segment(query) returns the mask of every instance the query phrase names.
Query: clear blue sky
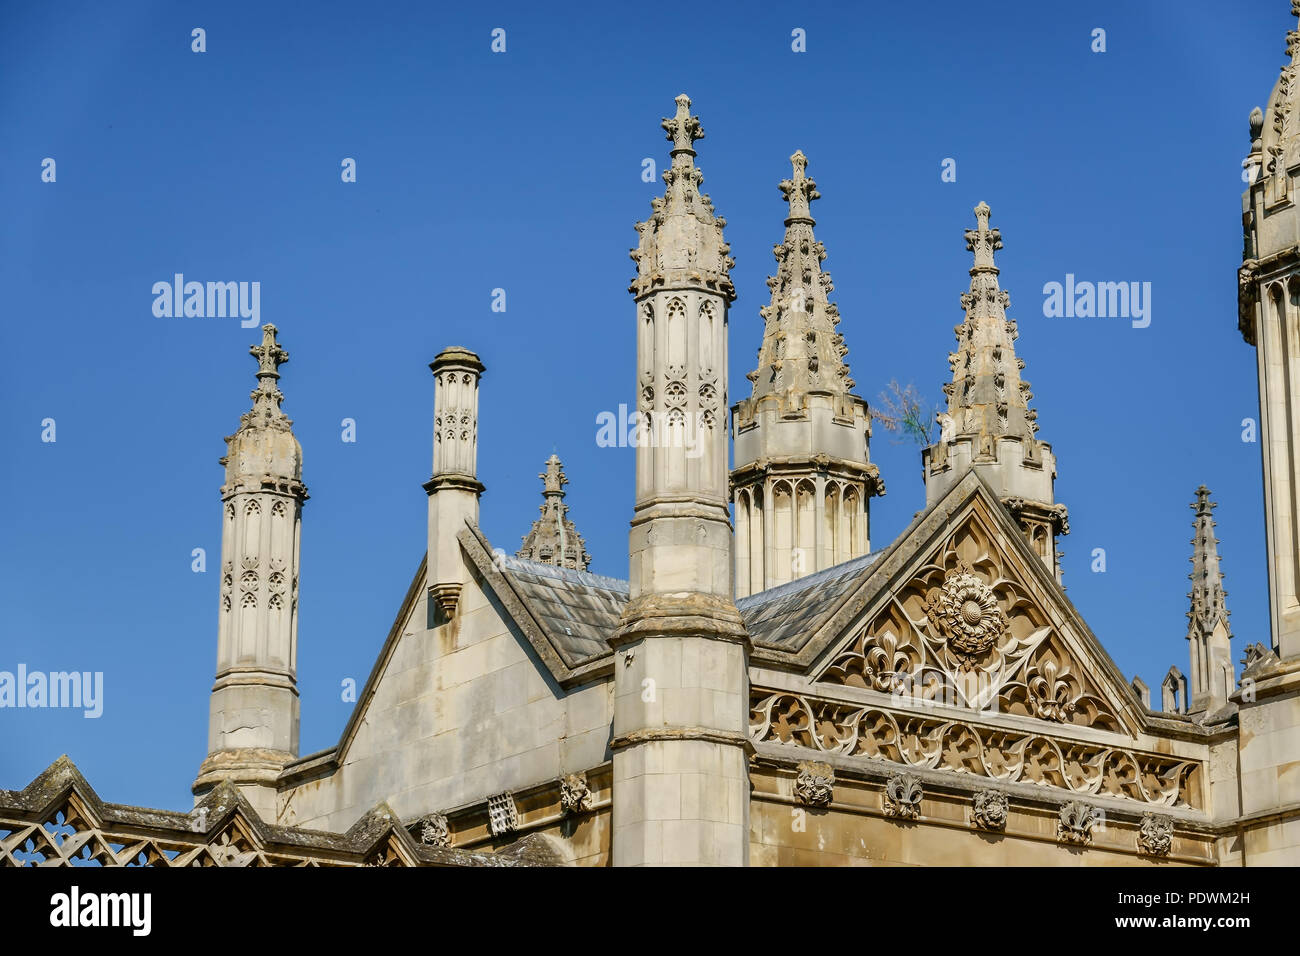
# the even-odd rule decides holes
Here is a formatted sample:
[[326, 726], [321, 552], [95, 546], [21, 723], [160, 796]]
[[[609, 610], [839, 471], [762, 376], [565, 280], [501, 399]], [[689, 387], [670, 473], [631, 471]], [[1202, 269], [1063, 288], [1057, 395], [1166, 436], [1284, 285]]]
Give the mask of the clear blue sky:
[[[571, 478], [569, 503], [599, 572], [625, 578], [634, 450], [597, 448], [595, 416], [633, 398], [632, 228], [663, 184], [641, 182], [642, 158], [668, 158], [659, 121], [686, 90], [707, 133], [698, 157], [736, 258], [730, 370], [733, 400], [747, 389], [784, 210], [777, 185], [800, 147], [824, 197], [814, 206], [859, 392], [872, 401], [893, 377], [939, 400], [970, 261], [961, 236], [985, 199], [1006, 243], [998, 257], [1044, 438], [1054, 444], [1072, 532], [1063, 542], [1067, 591], [1125, 672], [1155, 685], [1172, 662], [1187, 670], [1186, 618], [1193, 490], [1203, 481], [1214, 491], [1238, 661], [1247, 642], [1268, 641], [1259, 445], [1241, 442], [1241, 419], [1258, 415], [1254, 352], [1237, 333], [1235, 271], [1240, 259], [1240, 162], [1248, 148], [1248, 110], [1265, 102], [1282, 61], [1289, 2], [1116, 2], [1048, 3], [591, 5], [5, 3], [0, 8], [0, 333], [8, 368], [0, 379], [0, 669], [103, 671], [106, 707], [98, 721], [68, 711], [0, 711], [0, 787], [20, 787], [65, 751], [107, 800], [183, 809], [206, 746], [207, 705], [215, 668], [222, 441], [249, 406], [257, 333], [233, 319], [155, 318], [151, 285], [182, 271], [189, 279], [260, 281], [262, 320], [276, 323], [291, 358], [281, 383], [306, 459], [299, 656], [303, 754], [334, 744], [349, 712], [339, 682], [366, 677], [424, 549], [433, 388], [427, 362], [450, 343], [478, 350], [488, 367], [481, 393], [482, 526], [493, 543], [512, 552], [538, 512], [542, 461], [557, 449]], [[1080, 279], [1152, 283], [1152, 323], [1042, 317], [1044, 282]], [[878, 430], [871, 449], [890, 490], [873, 504], [873, 548], [889, 544], [924, 504], [918, 451]], [[358, 183], [340, 182], [342, 158], [357, 159]], [[207, 29], [207, 53], [191, 53], [191, 28]], [[507, 53], [489, 51], [492, 28], [507, 30]], [[190, 571], [194, 547], [207, 549], [208, 573]], [[1095, 547], [1107, 549], [1107, 573], [1088, 570]], [[341, 419], [357, 420], [357, 443], [341, 442]], [[1092, 28], [1107, 30], [1105, 54], [1090, 52]], [[792, 29], [807, 30], [807, 53], [791, 52]], [[507, 312], [489, 311], [495, 287], [507, 289]], [[941, 183], [940, 162], [957, 160], [957, 182]], [[43, 158], [57, 160], [57, 183], [41, 182]], [[57, 443], [41, 442], [42, 419], [56, 419]]]

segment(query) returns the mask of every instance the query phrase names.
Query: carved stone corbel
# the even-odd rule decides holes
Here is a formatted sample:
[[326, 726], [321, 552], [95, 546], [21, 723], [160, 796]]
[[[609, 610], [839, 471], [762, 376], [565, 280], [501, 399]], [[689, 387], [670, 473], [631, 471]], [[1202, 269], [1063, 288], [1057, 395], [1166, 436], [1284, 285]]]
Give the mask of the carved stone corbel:
[[920, 805], [923, 793], [920, 781], [914, 774], [902, 773], [889, 778], [882, 796], [882, 808], [885, 816], [905, 820], [916, 820], [920, 814]]
[[576, 816], [591, 810], [593, 802], [593, 796], [585, 772], [565, 775], [560, 781], [560, 800], [563, 813], [567, 816]]
[[971, 819], [974, 826], [978, 829], [994, 832], [1005, 831], [1009, 809], [1009, 802], [1006, 794], [999, 790], [985, 789], [976, 792], [973, 801]]
[[1174, 825], [1171, 817], [1153, 813], [1145, 813], [1141, 819], [1137, 839], [1138, 851], [1149, 856], [1161, 857], [1168, 856], [1171, 851]]
[[1063, 843], [1082, 845], [1091, 843], [1093, 829], [1104, 818], [1100, 809], [1080, 801], [1069, 801], [1061, 806], [1058, 816], [1058, 840]]
[[798, 764], [798, 773], [794, 786], [794, 795], [797, 802], [810, 807], [821, 808], [828, 807], [832, 803], [835, 778], [833, 769], [828, 763], [808, 761]]

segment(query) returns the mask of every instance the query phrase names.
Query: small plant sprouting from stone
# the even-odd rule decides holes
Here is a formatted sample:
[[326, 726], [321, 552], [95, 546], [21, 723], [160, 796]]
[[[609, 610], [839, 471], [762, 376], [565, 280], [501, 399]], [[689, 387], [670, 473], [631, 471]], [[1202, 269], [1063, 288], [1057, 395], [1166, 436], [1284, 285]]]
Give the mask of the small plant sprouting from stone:
[[895, 445], [909, 440], [921, 447], [926, 447], [934, 443], [938, 429], [937, 416], [942, 409], [928, 402], [912, 383], [902, 387], [895, 378], [878, 397], [877, 405], [871, 409], [871, 417], [880, 423], [886, 430], [896, 434]]

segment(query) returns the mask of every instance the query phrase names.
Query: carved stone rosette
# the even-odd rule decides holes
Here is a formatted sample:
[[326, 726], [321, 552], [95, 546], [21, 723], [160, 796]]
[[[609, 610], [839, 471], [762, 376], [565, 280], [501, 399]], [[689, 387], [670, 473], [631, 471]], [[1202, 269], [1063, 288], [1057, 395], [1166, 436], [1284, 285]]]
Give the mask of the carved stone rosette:
[[1158, 857], [1168, 856], [1171, 850], [1174, 826], [1172, 818], [1161, 814], [1147, 813], [1142, 816], [1139, 826], [1137, 841], [1139, 852], [1148, 855]]
[[575, 816], [591, 810], [593, 802], [593, 796], [585, 772], [565, 775], [560, 781], [560, 800], [563, 813], [567, 816]]
[[424, 845], [447, 848], [452, 845], [448, 819], [445, 815], [437, 813], [430, 813], [420, 818], [415, 828], [418, 835], [419, 842]]
[[882, 808], [885, 816], [905, 820], [916, 820], [920, 814], [920, 804], [923, 793], [920, 781], [915, 775], [904, 773], [889, 778], [882, 796]]
[[1007, 630], [1008, 622], [994, 591], [965, 565], [960, 563], [946, 576], [939, 591], [925, 609], [933, 625], [946, 636], [949, 644], [959, 654], [965, 656], [978, 656], [989, 650]]
[[997, 790], [987, 789], [976, 792], [973, 801], [971, 818], [974, 825], [978, 829], [995, 832], [1004, 831], [1007, 823], [1009, 808], [1009, 802], [1006, 794]]
[[1063, 843], [1083, 845], [1091, 842], [1093, 829], [1101, 821], [1103, 816], [1100, 809], [1080, 801], [1070, 801], [1061, 806], [1058, 816], [1058, 840]]
[[798, 773], [794, 787], [794, 795], [798, 803], [811, 807], [822, 808], [829, 806], [833, 799], [833, 790], [835, 779], [833, 769], [828, 763], [809, 761], [798, 764]]

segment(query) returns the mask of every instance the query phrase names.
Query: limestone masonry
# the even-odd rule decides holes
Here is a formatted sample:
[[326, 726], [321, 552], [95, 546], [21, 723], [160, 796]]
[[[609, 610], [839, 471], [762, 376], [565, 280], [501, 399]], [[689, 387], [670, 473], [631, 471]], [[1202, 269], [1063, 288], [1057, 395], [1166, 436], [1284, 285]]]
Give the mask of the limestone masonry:
[[[599, 576], [565, 502], [568, 480], [558, 454], [542, 463], [540, 516], [518, 515], [519, 548], [494, 547], [479, 528], [478, 390], [493, 387], [479, 354], [453, 346], [436, 355], [426, 550], [337, 745], [299, 755], [298, 633], [299, 547], [306, 495], [300, 449], [278, 385], [287, 354], [271, 324], [252, 348], [257, 386], [223, 457], [221, 573], [208, 747], [193, 783], [195, 809], [179, 813], [104, 803], [64, 757], [24, 789], [0, 793], [0, 864], [305, 865], [1300, 865], [1300, 366], [1300, 32], [1290, 32], [1283, 71], [1265, 109], [1251, 113], [1238, 327], [1258, 356], [1272, 641], [1234, 652], [1210, 490], [1193, 491], [1187, 674], [1173, 666], [1157, 693], [1123, 675], [1062, 590], [1058, 538], [1069, 533], [1068, 510], [1054, 495], [1057, 456], [1040, 432], [997, 257], [1004, 240], [985, 202], [962, 227], [971, 262], [948, 368], [941, 436], [922, 451], [925, 507], [895, 541], [870, 540], [870, 504], [886, 487], [870, 457], [871, 413], [846, 364], [856, 317], [839, 315], [811, 207], [821, 196], [799, 149], [780, 188], [785, 215], [753, 370], [734, 403], [727, 380], [733, 258], [696, 159], [704, 131], [685, 94], [662, 125], [670, 146], [664, 192], [639, 224], [625, 333], [636, 342], [635, 409], [655, 440], [637, 443], [626, 581]], [[749, 349], [758, 326], [738, 328]]]

